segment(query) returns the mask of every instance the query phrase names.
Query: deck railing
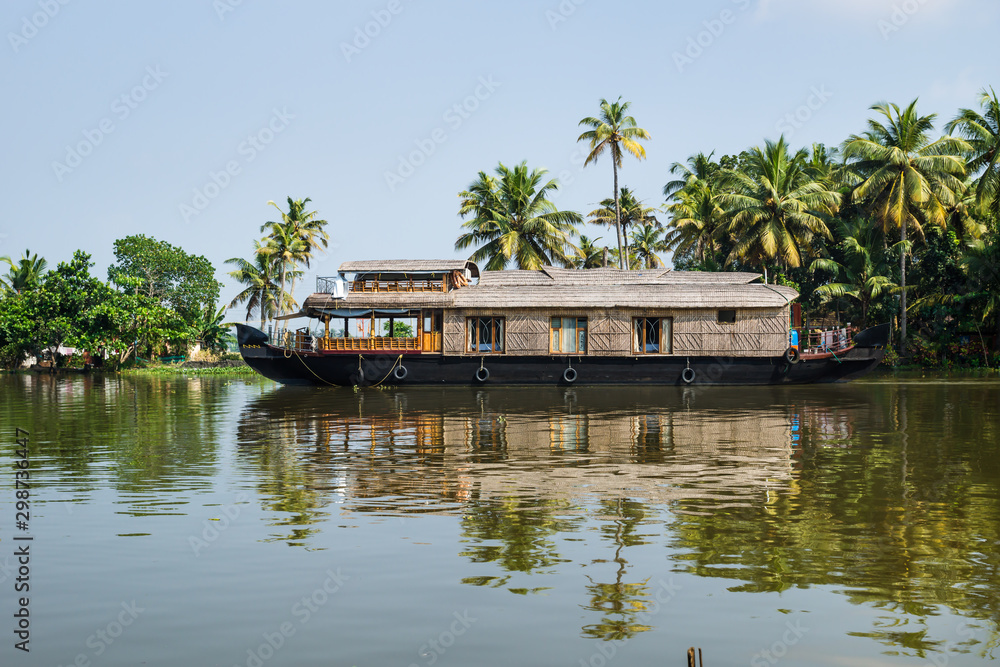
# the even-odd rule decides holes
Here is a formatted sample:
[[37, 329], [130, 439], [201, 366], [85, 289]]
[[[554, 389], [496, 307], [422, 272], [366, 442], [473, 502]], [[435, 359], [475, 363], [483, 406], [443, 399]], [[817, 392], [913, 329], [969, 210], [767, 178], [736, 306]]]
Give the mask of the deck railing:
[[838, 328], [816, 329], [792, 329], [798, 332], [798, 348], [802, 354], [818, 354], [843, 350], [853, 346], [853, 332], [851, 328], [840, 327]]
[[411, 280], [355, 280], [350, 285], [350, 292], [373, 293], [401, 293], [424, 292], [447, 292], [447, 281], [439, 279], [413, 279]]
[[402, 338], [376, 337], [372, 338], [357, 337], [353, 338], [318, 338], [318, 349], [324, 351], [421, 351], [421, 345], [420, 338]]

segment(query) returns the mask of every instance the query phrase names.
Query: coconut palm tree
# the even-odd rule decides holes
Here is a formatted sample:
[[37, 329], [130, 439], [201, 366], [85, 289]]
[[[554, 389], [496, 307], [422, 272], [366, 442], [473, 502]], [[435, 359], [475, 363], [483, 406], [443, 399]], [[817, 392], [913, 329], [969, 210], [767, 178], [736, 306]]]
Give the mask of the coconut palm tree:
[[663, 229], [650, 224], [646, 224], [634, 229], [632, 233], [632, 250], [637, 260], [648, 269], [659, 268], [666, 266], [657, 253], [669, 250], [669, 246], [663, 239]]
[[47, 267], [47, 261], [36, 254], [32, 254], [26, 249], [21, 259], [16, 262], [7, 257], [0, 258], [10, 266], [7, 276], [0, 278], [0, 282], [4, 288], [17, 293], [33, 289], [38, 286], [40, 280]]
[[664, 186], [663, 192], [667, 200], [665, 210], [671, 217], [664, 240], [675, 257], [693, 256], [696, 261], [703, 263], [710, 257], [714, 258], [718, 250], [717, 233], [724, 213], [715, 196], [720, 166], [712, 161], [713, 154], [698, 153], [688, 158], [687, 165], [674, 162], [669, 171], [679, 177]]
[[[285, 286], [290, 278], [294, 283], [294, 278], [288, 273], [296, 273], [295, 267], [308, 251], [306, 244], [290, 225], [276, 224], [271, 229], [270, 234], [264, 239], [265, 245], [261, 246], [260, 251], [274, 257], [279, 268], [279, 288], [281, 294], [287, 294], [290, 302], [294, 302], [293, 294], [290, 290], [286, 292]], [[285, 298], [279, 302], [279, 315], [284, 314]]]
[[585, 117], [578, 124], [592, 128], [583, 132], [576, 141], [589, 141], [590, 152], [585, 161], [584, 166], [596, 161], [599, 156], [608, 151], [612, 159], [614, 178], [614, 191], [620, 268], [624, 268], [624, 236], [620, 222], [618, 170], [622, 165], [623, 150], [640, 159], [644, 159], [646, 155], [644, 147], [637, 141], [650, 139], [649, 133], [644, 129], [637, 127], [635, 119], [626, 113], [631, 103], [622, 101], [620, 96], [613, 104], [601, 98], [599, 117]]
[[592, 239], [582, 234], [577, 245], [577, 256], [573, 258], [575, 268], [583, 269], [598, 268], [603, 266], [604, 253], [608, 248], [596, 244], [602, 237]]
[[255, 240], [253, 259], [248, 261], [242, 258], [231, 258], [224, 262], [233, 265], [237, 268], [227, 274], [245, 287], [230, 303], [228, 307], [236, 307], [244, 303], [247, 305], [246, 320], [250, 319], [255, 310], [259, 311], [261, 330], [265, 325], [266, 321], [277, 316], [282, 309], [279, 305], [294, 307], [295, 303], [291, 296], [284, 292], [276, 282], [283, 269], [274, 253], [268, 252], [267, 246]]
[[643, 206], [626, 185], [620, 189], [617, 205], [614, 199], [606, 199], [601, 202], [601, 207], [589, 213], [590, 223], [600, 225], [605, 225], [613, 229], [620, 227], [626, 239], [623, 250], [628, 255], [627, 231], [630, 226], [634, 227], [649, 224], [661, 227], [655, 215], [656, 209]]
[[888, 277], [891, 272], [891, 261], [886, 251], [884, 238], [880, 229], [865, 220], [855, 218], [848, 220], [838, 220], [836, 237], [840, 240], [835, 250], [840, 257], [840, 262], [830, 258], [820, 258], [813, 261], [809, 268], [810, 272], [824, 270], [834, 275], [834, 281], [818, 287], [815, 292], [825, 301], [846, 296], [858, 300], [861, 310], [861, 325], [867, 327], [867, 318], [873, 301], [886, 294], [897, 294], [900, 288]]
[[[267, 202], [281, 213], [281, 222], [268, 221], [262, 225], [260, 231], [270, 230], [269, 237], [272, 242], [273, 252], [281, 256], [282, 266], [285, 272], [300, 265], [310, 267], [316, 249], [328, 247], [329, 235], [325, 230], [326, 220], [317, 219], [317, 212], [304, 210], [311, 199], [294, 200], [287, 196], [288, 212], [284, 212], [272, 201]], [[291, 276], [291, 284], [289, 294], [294, 295], [295, 278]], [[286, 276], [282, 275], [281, 286], [283, 292]]]
[[1000, 219], [1000, 102], [994, 89], [981, 90], [980, 101], [983, 113], [968, 109], [961, 109], [957, 117], [945, 126], [945, 131], [951, 134], [956, 134], [968, 141], [971, 148], [968, 154], [967, 170], [969, 174], [981, 173], [975, 191], [976, 204], [988, 210], [996, 219]]
[[843, 152], [857, 183], [849, 196], [851, 202], [862, 204], [886, 235], [898, 232], [902, 251], [900, 258], [900, 354], [905, 356], [907, 314], [906, 263], [909, 248], [908, 233], [911, 229], [919, 239], [923, 236], [923, 226], [927, 224], [946, 225], [949, 209], [954, 207], [964, 189], [965, 163], [962, 154], [973, 149], [965, 140], [946, 136], [932, 141], [930, 137], [936, 115], [918, 116], [915, 99], [904, 111], [894, 104], [881, 103], [871, 106], [884, 120], [869, 119], [867, 131], [861, 135], [853, 135], [844, 143]]
[[724, 213], [724, 222], [717, 233], [732, 236], [734, 245], [726, 262], [740, 262], [764, 269], [771, 261], [788, 268], [802, 266], [804, 254], [812, 252], [819, 237], [831, 238], [824, 217], [836, 212], [839, 195], [824, 184], [810, 177], [806, 169], [808, 154], [803, 148], [792, 154], [782, 136], [777, 142], [767, 141], [764, 148], [755, 147], [749, 151], [745, 171], [725, 170], [720, 173], [720, 187], [724, 189], [716, 198]]
[[487, 270], [503, 270], [512, 263], [519, 269], [538, 269], [556, 263], [572, 267], [573, 261], [566, 251], [576, 254], [578, 250], [569, 240], [582, 220], [579, 213], [559, 210], [547, 197], [559, 187], [555, 179], [544, 181], [546, 169], [529, 170], [525, 161], [511, 168], [499, 163], [495, 178], [482, 171], [468, 189], [459, 193], [461, 200], [459, 215], [463, 217], [472, 216], [462, 227], [467, 230], [455, 242], [456, 251], [476, 246], [470, 260], [484, 263]]

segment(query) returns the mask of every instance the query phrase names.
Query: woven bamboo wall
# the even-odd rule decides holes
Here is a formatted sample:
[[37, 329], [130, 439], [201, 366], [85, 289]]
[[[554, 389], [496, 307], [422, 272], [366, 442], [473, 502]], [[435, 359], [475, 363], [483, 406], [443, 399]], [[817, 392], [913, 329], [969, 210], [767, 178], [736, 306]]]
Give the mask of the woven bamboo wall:
[[786, 308], [737, 309], [736, 322], [731, 324], [719, 324], [717, 309], [670, 310], [658, 309], [603, 309], [586, 312], [560, 311], [543, 312], [535, 309], [480, 308], [446, 312], [444, 326], [444, 353], [455, 355], [465, 355], [466, 318], [496, 316], [506, 318], [506, 354], [545, 355], [549, 353], [549, 319], [552, 315], [569, 316], [588, 316], [588, 354], [594, 356], [632, 356], [632, 322], [635, 317], [673, 317], [673, 355], [750, 356], [769, 356], [782, 354], [787, 347], [788, 312]]

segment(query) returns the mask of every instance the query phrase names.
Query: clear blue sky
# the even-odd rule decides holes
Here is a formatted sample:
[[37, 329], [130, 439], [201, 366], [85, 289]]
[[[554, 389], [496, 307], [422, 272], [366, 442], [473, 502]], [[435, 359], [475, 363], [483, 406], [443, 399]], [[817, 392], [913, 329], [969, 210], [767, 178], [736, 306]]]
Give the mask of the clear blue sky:
[[[217, 267], [226, 302], [235, 292], [223, 260], [248, 255], [262, 223], [278, 215], [266, 202], [310, 196], [333, 237], [330, 252], [309, 271], [299, 299], [312, 289], [314, 275], [331, 275], [345, 259], [456, 257], [457, 192], [500, 161], [546, 168], [563, 182], [558, 205], [586, 214], [612, 192], [611, 164], [605, 159], [583, 170], [578, 120], [596, 114], [599, 98], [630, 100], [637, 123], [651, 133], [645, 162], [627, 158], [620, 179], [649, 204], [659, 206], [670, 165], [700, 151], [732, 154], [784, 133], [792, 145], [835, 144], [863, 129], [870, 105], [883, 100], [905, 105], [918, 96], [920, 113], [938, 113], [938, 129], [962, 107], [976, 107], [976, 91], [997, 82], [999, 4], [994, 0], [714, 0], [696, 3], [593, 0], [474, 2], [415, 0], [334, 1], [174, 0], [170, 3], [69, 0], [6, 0], [0, 10], [3, 154], [0, 253], [18, 257], [27, 247], [56, 264], [80, 248], [94, 255], [95, 273], [105, 279], [114, 239], [143, 232], [208, 257]], [[614, 238], [607, 230], [587, 229], [587, 234]]]

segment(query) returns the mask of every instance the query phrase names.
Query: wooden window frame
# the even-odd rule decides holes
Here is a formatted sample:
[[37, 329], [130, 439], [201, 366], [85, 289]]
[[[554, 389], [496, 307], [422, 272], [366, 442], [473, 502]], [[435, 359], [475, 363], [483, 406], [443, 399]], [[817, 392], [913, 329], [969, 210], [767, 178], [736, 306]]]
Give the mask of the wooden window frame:
[[[665, 316], [663, 317], [632, 317], [632, 329], [629, 335], [632, 342], [633, 354], [640, 355], [673, 355], [673, 316]], [[651, 320], [657, 320], [660, 332], [659, 349], [652, 353], [645, 350], [646, 344], [645, 334], [647, 329], [645, 322]], [[637, 340], [636, 335], [639, 322], [643, 322], [642, 330], [643, 336], [641, 341]], [[665, 328], [664, 323], [669, 323]]]
[[[549, 353], [555, 355], [579, 356], [588, 354], [589, 346], [589, 321], [587, 317], [578, 315], [560, 316], [553, 315], [549, 317]], [[553, 325], [553, 321], [558, 319], [560, 323], [559, 329], [561, 332], [563, 320], [571, 319], [576, 321], [575, 330], [576, 351], [570, 352], [555, 349], [553, 342], [553, 334], [556, 329]], [[579, 350], [580, 344], [581, 320], [583, 323], [583, 351]]]
[[[493, 316], [474, 316], [466, 318], [466, 353], [478, 355], [504, 354], [506, 347], [506, 328], [505, 317]], [[480, 321], [490, 321], [491, 336], [494, 341], [492, 350], [479, 350], [481, 344], [478, 340], [479, 325]]]

